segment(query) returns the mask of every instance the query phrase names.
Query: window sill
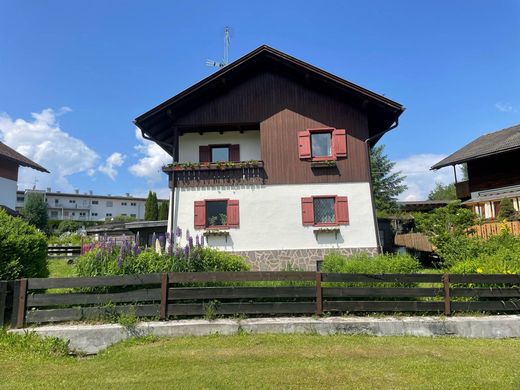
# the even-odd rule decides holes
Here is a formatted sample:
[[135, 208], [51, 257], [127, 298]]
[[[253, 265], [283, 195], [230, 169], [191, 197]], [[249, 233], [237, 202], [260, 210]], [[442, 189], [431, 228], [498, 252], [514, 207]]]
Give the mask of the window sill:
[[221, 229], [214, 228], [210, 229], [208, 227], [203, 233], [204, 236], [229, 236], [230, 233], [228, 229], [227, 231], [227, 228]]
[[330, 226], [328, 227], [315, 227], [313, 230], [314, 233], [316, 237], [320, 234], [334, 234], [336, 239], [337, 239], [340, 230], [339, 226]]
[[335, 167], [338, 165], [337, 164], [336, 160], [315, 160], [311, 161], [311, 168], [328, 168]]

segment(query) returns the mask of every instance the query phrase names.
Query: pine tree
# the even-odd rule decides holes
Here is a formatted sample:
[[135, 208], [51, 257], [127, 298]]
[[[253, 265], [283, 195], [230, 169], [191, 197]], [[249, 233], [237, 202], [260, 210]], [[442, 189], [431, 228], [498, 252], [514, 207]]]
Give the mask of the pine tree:
[[152, 192], [152, 200], [153, 198], [152, 205], [152, 219], [150, 219], [155, 221], [159, 219], [159, 208], [157, 196], [155, 192]]
[[159, 209], [159, 215], [158, 219], [161, 220], [168, 220], [169, 207], [167, 202], [161, 202]]
[[507, 220], [512, 220], [516, 219], [517, 215], [517, 213], [513, 205], [512, 199], [508, 198], [505, 198], [501, 200], [500, 204], [500, 208], [498, 216], [498, 219], [502, 220], [506, 219]]
[[371, 165], [372, 181], [376, 210], [390, 212], [397, 210], [397, 197], [408, 188], [404, 183], [405, 177], [400, 172], [392, 172], [395, 165], [384, 153], [384, 144], [376, 147], [372, 148], [370, 161]]
[[149, 192], [145, 205], [145, 214], [144, 219], [148, 221], [155, 220], [154, 215], [154, 196], [152, 191], [149, 191]]
[[34, 193], [28, 193], [25, 201], [25, 205], [22, 211], [23, 218], [30, 224], [38, 228], [43, 231], [46, 230], [48, 221], [48, 207], [46, 202], [42, 194]]

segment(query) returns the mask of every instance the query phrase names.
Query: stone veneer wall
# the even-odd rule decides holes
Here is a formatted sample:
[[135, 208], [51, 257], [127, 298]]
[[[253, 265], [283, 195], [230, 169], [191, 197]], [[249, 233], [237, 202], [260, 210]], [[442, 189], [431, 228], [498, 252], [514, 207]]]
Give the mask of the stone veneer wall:
[[361, 252], [366, 252], [371, 255], [377, 254], [377, 248], [338, 248], [316, 249], [277, 250], [247, 251], [237, 251], [233, 253], [244, 257], [251, 266], [251, 271], [277, 271], [284, 270], [289, 264], [294, 267], [306, 271], [316, 271], [317, 267], [317, 261], [323, 260], [325, 254], [332, 251], [348, 256]]

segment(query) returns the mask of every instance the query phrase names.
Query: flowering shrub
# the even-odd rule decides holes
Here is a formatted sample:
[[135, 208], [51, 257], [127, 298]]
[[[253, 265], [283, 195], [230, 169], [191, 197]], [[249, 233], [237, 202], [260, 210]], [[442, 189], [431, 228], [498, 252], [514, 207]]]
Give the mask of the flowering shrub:
[[[121, 246], [117, 246], [111, 239], [104, 238], [98, 243], [92, 246], [88, 251], [78, 258], [76, 268], [78, 276], [91, 276], [137, 274], [168, 272], [191, 272], [214, 271], [249, 271], [249, 266], [242, 257], [214, 249], [203, 247], [203, 240], [197, 237], [198, 245], [194, 245], [193, 239], [183, 248], [177, 247], [162, 254], [152, 249], [141, 250], [136, 244], [132, 244], [126, 240]], [[168, 242], [168, 236], [164, 239]]]
[[10, 216], [2, 209], [0, 209], [0, 280], [5, 279], [14, 279], [22, 277], [48, 277], [47, 260], [47, 243], [46, 236], [35, 228], [20, 218]]

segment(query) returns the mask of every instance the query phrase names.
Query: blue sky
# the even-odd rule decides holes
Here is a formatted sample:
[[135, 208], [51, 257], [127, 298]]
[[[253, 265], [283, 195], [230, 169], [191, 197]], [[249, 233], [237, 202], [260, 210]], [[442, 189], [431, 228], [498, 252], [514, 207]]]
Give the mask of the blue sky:
[[264, 1], [259, 2], [231, 1], [91, 1], [86, 2], [68, 1], [0, 1], [0, 139], [45, 165], [54, 172], [46, 176], [23, 170], [21, 184], [65, 190], [93, 191], [102, 194], [145, 194], [150, 187], [165, 194], [166, 177], [158, 171], [163, 157], [152, 146], [137, 139], [132, 119], [213, 72], [205, 63], [207, 58], [220, 59], [222, 55], [224, 26], [231, 26], [231, 61], [264, 43], [402, 103], [407, 108], [398, 128], [383, 138], [388, 154], [408, 176], [409, 190], [401, 199], [423, 198], [436, 180], [446, 182], [452, 179], [451, 172], [430, 173], [428, 167], [481, 134], [520, 123], [520, 2], [516, 1]]

